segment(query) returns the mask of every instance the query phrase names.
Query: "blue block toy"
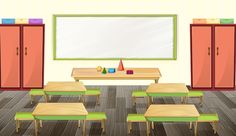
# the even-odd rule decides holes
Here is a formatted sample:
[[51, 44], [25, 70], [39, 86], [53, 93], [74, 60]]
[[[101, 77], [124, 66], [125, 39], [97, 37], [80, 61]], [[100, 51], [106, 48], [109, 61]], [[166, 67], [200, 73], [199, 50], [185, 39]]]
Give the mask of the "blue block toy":
[[2, 19], [2, 24], [15, 24], [15, 19], [9, 18], [6, 18]]
[[115, 73], [115, 68], [109, 68], [108, 71], [108, 73]]

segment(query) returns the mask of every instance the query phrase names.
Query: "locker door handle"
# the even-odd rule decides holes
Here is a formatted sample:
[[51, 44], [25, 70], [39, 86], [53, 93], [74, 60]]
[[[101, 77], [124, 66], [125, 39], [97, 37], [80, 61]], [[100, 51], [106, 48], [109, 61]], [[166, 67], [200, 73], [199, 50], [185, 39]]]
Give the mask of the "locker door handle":
[[25, 47], [25, 56], [27, 56], [27, 47]]
[[16, 47], [16, 54], [18, 57], [19, 53], [19, 49], [20, 48]]
[[210, 47], [208, 47], [208, 54], [210, 57]]
[[217, 47], [217, 53], [216, 53], [218, 57], [219, 53], [219, 47]]

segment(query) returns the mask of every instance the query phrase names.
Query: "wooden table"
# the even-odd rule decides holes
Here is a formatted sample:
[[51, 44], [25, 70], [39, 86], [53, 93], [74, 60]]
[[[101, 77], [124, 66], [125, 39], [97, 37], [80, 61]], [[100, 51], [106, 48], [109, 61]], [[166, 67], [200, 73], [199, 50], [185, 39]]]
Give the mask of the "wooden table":
[[[74, 81], [85, 80], [154, 80], [156, 84], [161, 76], [161, 74], [158, 68], [125, 68], [125, 70], [123, 71], [118, 71], [117, 68], [115, 73], [111, 73], [103, 74], [101, 72], [97, 72], [96, 68], [73, 68], [71, 76], [76, 80]], [[133, 70], [134, 74], [126, 74], [126, 70]]]
[[146, 91], [147, 95], [149, 96], [148, 100], [149, 106], [151, 103], [151, 97], [167, 97], [169, 96], [174, 97], [178, 96], [176, 97], [186, 97], [189, 91], [185, 84], [183, 83], [157, 83], [159, 84], [155, 83], [151, 83], [153, 84], [150, 84]]
[[83, 104], [84, 103], [39, 103], [34, 110], [32, 114], [35, 118], [35, 135], [37, 136], [38, 132], [38, 121], [41, 120], [84, 120], [83, 127], [83, 135], [86, 135], [86, 121], [85, 123], [86, 116], [88, 113]]
[[148, 121], [147, 130], [147, 135], [149, 135], [150, 131], [150, 122], [152, 122], [152, 128], [153, 126], [153, 122], [195, 122], [195, 128], [194, 132], [195, 136], [197, 135], [197, 120], [200, 115], [195, 106], [190, 104], [182, 104], [178, 105], [174, 104], [159, 104], [155, 105], [150, 105], [149, 107], [144, 115]]
[[48, 102], [48, 95], [83, 95], [85, 93], [86, 89], [84, 85], [82, 84], [84, 83], [78, 82], [48, 82], [44, 89], [46, 97], [44, 98], [46, 98], [46, 102]]

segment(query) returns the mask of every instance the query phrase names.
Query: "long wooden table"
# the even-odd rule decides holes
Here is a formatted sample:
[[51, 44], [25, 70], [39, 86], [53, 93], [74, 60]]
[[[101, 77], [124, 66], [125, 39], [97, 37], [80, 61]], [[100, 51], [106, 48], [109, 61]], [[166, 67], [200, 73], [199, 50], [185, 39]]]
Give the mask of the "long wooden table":
[[151, 84], [150, 84], [146, 91], [147, 95], [149, 96], [148, 100], [149, 106], [151, 103], [151, 98], [154, 97], [169, 97], [167, 96], [176, 97], [186, 97], [189, 91], [185, 84], [183, 83], [153, 83]]
[[[74, 81], [85, 80], [154, 80], [156, 84], [161, 76], [160, 70], [157, 68], [125, 68], [125, 70], [123, 71], [118, 71], [117, 68], [115, 73], [111, 73], [103, 74], [101, 72], [97, 72], [96, 68], [73, 68], [71, 76], [76, 80]], [[126, 70], [132, 70], [135, 72], [132, 74], [126, 74]]]
[[83, 104], [84, 103], [39, 103], [34, 110], [32, 114], [34, 116], [35, 120], [35, 135], [37, 136], [38, 134], [38, 124], [39, 120], [79, 120], [84, 120], [83, 127], [83, 135], [85, 136], [86, 134], [86, 123], [85, 118], [86, 120], [86, 115], [88, 115], [88, 113]]
[[152, 122], [152, 129], [153, 127], [153, 122], [195, 122], [195, 128], [194, 132], [195, 136], [197, 135], [197, 120], [200, 115], [195, 106], [190, 104], [183, 104], [179, 105], [173, 104], [158, 104], [156, 105], [150, 105], [149, 107], [144, 115], [147, 120], [148, 120], [147, 131], [147, 135], [149, 135], [150, 131], [150, 122]]
[[48, 102], [48, 95], [83, 95], [85, 93], [86, 89], [84, 85], [82, 84], [84, 83], [78, 82], [48, 82], [44, 89], [45, 95], [46, 95], [45, 99], [46, 97], [46, 102]]

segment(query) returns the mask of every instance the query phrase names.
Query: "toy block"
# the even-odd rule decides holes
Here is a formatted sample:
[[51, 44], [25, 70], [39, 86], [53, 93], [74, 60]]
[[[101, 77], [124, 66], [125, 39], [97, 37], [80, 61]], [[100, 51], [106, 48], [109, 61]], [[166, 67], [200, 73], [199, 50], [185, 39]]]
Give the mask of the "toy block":
[[28, 24], [29, 20], [27, 19], [22, 19], [24, 18], [20, 19], [16, 19], [15, 22], [17, 24]]
[[15, 24], [15, 19], [9, 18], [6, 18], [2, 19], [2, 24]]
[[126, 74], [133, 74], [134, 73], [133, 70], [128, 70], [127, 69]]
[[232, 18], [221, 18], [220, 20], [220, 24], [234, 24], [234, 19]]
[[109, 68], [108, 71], [108, 73], [115, 73], [115, 68]]
[[193, 24], [206, 24], [207, 22], [207, 20], [205, 19], [199, 19], [201, 18], [197, 19], [198, 18], [194, 19], [193, 20]]
[[29, 20], [29, 24], [43, 24], [43, 19], [35, 18], [30, 18]]
[[215, 18], [217, 19], [211, 18], [213, 19], [207, 19], [207, 24], [220, 24], [220, 19]]

